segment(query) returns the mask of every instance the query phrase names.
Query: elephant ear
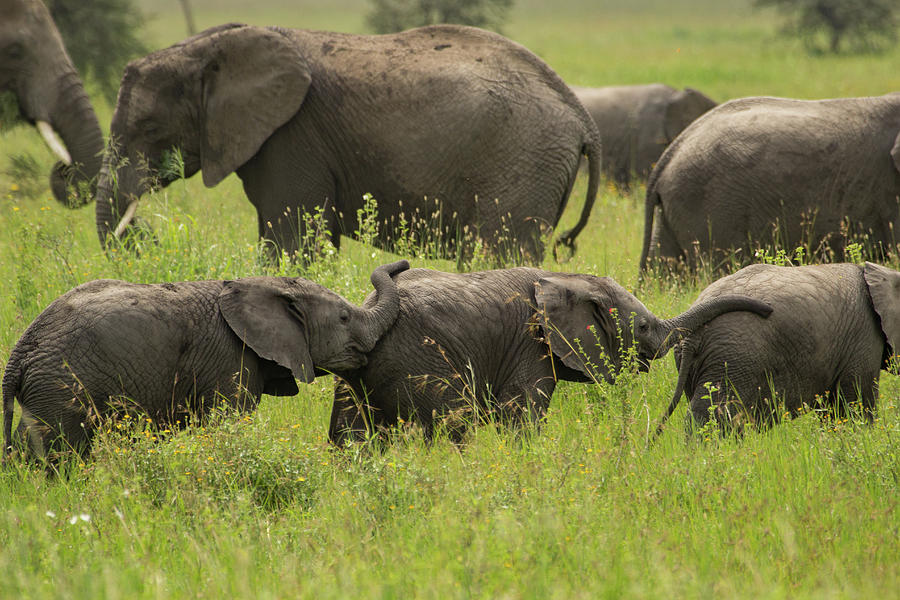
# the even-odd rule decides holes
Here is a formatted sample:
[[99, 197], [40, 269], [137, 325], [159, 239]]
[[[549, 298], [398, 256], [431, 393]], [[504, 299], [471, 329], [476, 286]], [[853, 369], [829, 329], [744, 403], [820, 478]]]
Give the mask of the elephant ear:
[[315, 378], [314, 366], [309, 352], [306, 316], [303, 307], [291, 298], [282, 280], [270, 278], [250, 278], [234, 281], [226, 281], [218, 299], [219, 308], [228, 325], [241, 340], [258, 355], [288, 369], [299, 380], [309, 383]]
[[891, 351], [886, 356], [894, 356], [900, 353], [900, 273], [873, 263], [865, 262], [864, 276], [874, 308], [880, 319], [881, 327]]
[[667, 143], [671, 143], [684, 129], [705, 112], [716, 106], [716, 102], [697, 90], [688, 87], [681, 91], [676, 91], [666, 108], [664, 118], [664, 131], [667, 139]]
[[310, 87], [311, 75], [307, 63], [296, 46], [283, 34], [267, 29], [247, 26], [224, 31], [209, 37], [202, 50], [206, 60], [202, 76], [201, 123], [201, 166], [204, 184], [211, 188], [255, 155], [266, 140], [298, 111]]
[[608, 362], [615, 359], [614, 353], [617, 346], [618, 333], [615, 320], [607, 305], [586, 282], [576, 277], [544, 277], [535, 283], [535, 298], [539, 313], [539, 320], [545, 339], [553, 355], [560, 359], [566, 367], [581, 373], [590, 380], [595, 380], [598, 373], [608, 378]]
[[896, 170], [900, 172], [900, 132], [895, 138], [895, 141], [890, 153]]

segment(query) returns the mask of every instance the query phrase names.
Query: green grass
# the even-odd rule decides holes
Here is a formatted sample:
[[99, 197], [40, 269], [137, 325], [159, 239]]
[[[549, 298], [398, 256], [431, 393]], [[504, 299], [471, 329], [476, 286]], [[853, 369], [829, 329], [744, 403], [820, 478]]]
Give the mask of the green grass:
[[[413, 431], [382, 451], [335, 452], [325, 443], [332, 384], [322, 377], [291, 399], [266, 397], [255, 415], [203, 429], [164, 435], [131, 423], [102, 435], [90, 464], [74, 466], [68, 478], [46, 478], [40, 471], [18, 466], [0, 471], [0, 596], [69, 598], [498, 597], [514, 598], [727, 597], [807, 598], [895, 596], [900, 582], [898, 487], [900, 480], [900, 421], [897, 378], [883, 374], [879, 419], [873, 427], [844, 422], [827, 428], [809, 416], [736, 440], [702, 436], [688, 442], [681, 433], [683, 405], [656, 446], [645, 443], [676, 382], [672, 358], [665, 358], [647, 374], [627, 377], [617, 387], [561, 384], [542, 432], [518, 437], [486, 427], [476, 430], [462, 453], [442, 437], [429, 449]], [[653, 81], [695, 86], [721, 100], [754, 93], [807, 97], [879, 94], [900, 87], [899, 50], [883, 56], [808, 57], [797, 43], [777, 37], [774, 18], [737, 0], [601, 2], [583, 0], [553, 3], [520, 0], [505, 33], [537, 51], [569, 81], [585, 85]], [[6, 357], [24, 329], [50, 301], [78, 283], [105, 276], [144, 282], [244, 276], [264, 272], [257, 260], [255, 214], [233, 175], [215, 189], [205, 189], [199, 178], [173, 184], [140, 208], [161, 239], [141, 254], [106, 258], [98, 249], [92, 207], [67, 212], [52, 201], [44, 179], [53, 161], [34, 131], [22, 126], [0, 137], [0, 323], [0, 357]], [[710, 278], [681, 283], [668, 280], [637, 286], [637, 264], [642, 234], [641, 189], [626, 197], [606, 188], [570, 262], [545, 261], [546, 268], [610, 275], [636, 292], [652, 310], [665, 317], [685, 309]], [[229, 20], [362, 32], [364, 3], [358, 0], [293, 2], [287, 0], [229, 1], [194, 0], [199, 27]], [[368, 273], [394, 257], [347, 240], [339, 256], [303, 271], [288, 265], [282, 272], [308, 275], [359, 303], [369, 291]], [[147, 35], [161, 45], [184, 37], [177, 1], [151, 3], [162, 18], [152, 21]], [[561, 227], [570, 226], [577, 217], [587, 182], [580, 178]], [[451, 262], [416, 260], [414, 265], [453, 269]], [[100, 105], [101, 123], [108, 123], [110, 107]]]

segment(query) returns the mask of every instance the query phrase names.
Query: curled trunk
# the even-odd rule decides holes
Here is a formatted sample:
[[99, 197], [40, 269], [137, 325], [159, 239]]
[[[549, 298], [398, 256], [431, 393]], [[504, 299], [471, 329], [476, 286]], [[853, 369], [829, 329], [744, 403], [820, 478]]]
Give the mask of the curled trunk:
[[396, 262], [378, 267], [373, 272], [370, 279], [376, 293], [376, 298], [374, 306], [368, 310], [367, 321], [367, 332], [363, 342], [364, 346], [363, 351], [368, 352], [372, 350], [380, 337], [392, 326], [399, 313], [399, 293], [393, 277], [409, 268], [409, 263], [405, 259]]

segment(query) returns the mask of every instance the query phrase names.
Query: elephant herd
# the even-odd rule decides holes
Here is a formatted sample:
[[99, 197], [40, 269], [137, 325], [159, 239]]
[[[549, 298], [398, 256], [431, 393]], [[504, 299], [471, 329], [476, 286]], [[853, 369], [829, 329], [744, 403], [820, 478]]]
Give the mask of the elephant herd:
[[[761, 243], [791, 248], [804, 243], [815, 255], [838, 255], [849, 242], [864, 240], [879, 257], [895, 251], [900, 205], [900, 95], [813, 101], [760, 97], [717, 103], [696, 90], [659, 85], [571, 89], [541, 58], [499, 34], [444, 24], [379, 37], [226, 23], [129, 63], [123, 76], [105, 149], [99, 123], [49, 14], [39, 0], [0, 0], [0, 90], [14, 93], [23, 119], [35, 124], [60, 159], [50, 175], [54, 196], [71, 207], [96, 200], [96, 230], [103, 247], [132, 232], [141, 196], [199, 171], [210, 188], [235, 172], [258, 215], [258, 234], [274, 258], [301, 253], [307, 215], [321, 210], [331, 243], [361, 228], [356, 217], [367, 193], [378, 199], [379, 244], [390, 250], [402, 225], [418, 219], [448, 254], [466, 255], [476, 241], [522, 262], [539, 262], [573, 188], [581, 161], [586, 158], [588, 185], [579, 221], [556, 241], [572, 247], [588, 221], [603, 175], [625, 188], [647, 177], [641, 268], [692, 269], [746, 262]], [[867, 418], [874, 416], [879, 370], [893, 370], [900, 336], [900, 273], [872, 263], [797, 267], [749, 266], [711, 284], [683, 315], [661, 320], [611, 278], [519, 267], [463, 274], [410, 268], [404, 259], [372, 272], [373, 291], [361, 308], [304, 278], [257, 277], [238, 280], [143, 284], [98, 279], [55, 299], [31, 324], [13, 349], [3, 379], [5, 454], [15, 447], [45, 458], [64, 448], [88, 454], [97, 418], [135, 409], [168, 426], [206, 418], [217, 408], [253, 411], [262, 394], [294, 395], [300, 382], [328, 372], [337, 376], [329, 436], [338, 445], [415, 420], [430, 440], [437, 424], [493, 417], [514, 426], [543, 419], [557, 380], [614, 383], [631, 348], [641, 371], [674, 347], [680, 375], [660, 429], [683, 395], [690, 399], [690, 424], [765, 425], [815, 406], [838, 415], [857, 399]], [[12, 427], [15, 400], [23, 412], [14, 439]], [[454, 440], [463, 429], [447, 425]]]

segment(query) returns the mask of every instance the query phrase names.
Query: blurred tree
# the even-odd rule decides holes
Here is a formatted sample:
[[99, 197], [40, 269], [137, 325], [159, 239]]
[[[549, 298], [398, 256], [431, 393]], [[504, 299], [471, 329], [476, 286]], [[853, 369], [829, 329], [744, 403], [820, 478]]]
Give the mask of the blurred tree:
[[136, 6], [134, 0], [44, 0], [65, 42], [67, 50], [82, 78], [93, 81], [108, 100], [114, 101], [125, 65], [130, 59], [147, 53], [148, 49], [138, 34], [144, 23], [143, 16]]
[[189, 36], [195, 35], [196, 31], [191, 7], [188, 0], [181, 0], [182, 8], [185, 16], [186, 24]]
[[376, 33], [387, 33], [400, 31], [414, 27], [440, 23], [454, 23], [498, 30], [505, 21], [514, 0], [372, 0], [372, 9], [367, 17], [367, 23]]
[[810, 51], [837, 53], [845, 49], [852, 51], [883, 51], [897, 42], [898, 10], [898, 0], [754, 0], [756, 6], [773, 6], [789, 18], [784, 31], [800, 36]]

